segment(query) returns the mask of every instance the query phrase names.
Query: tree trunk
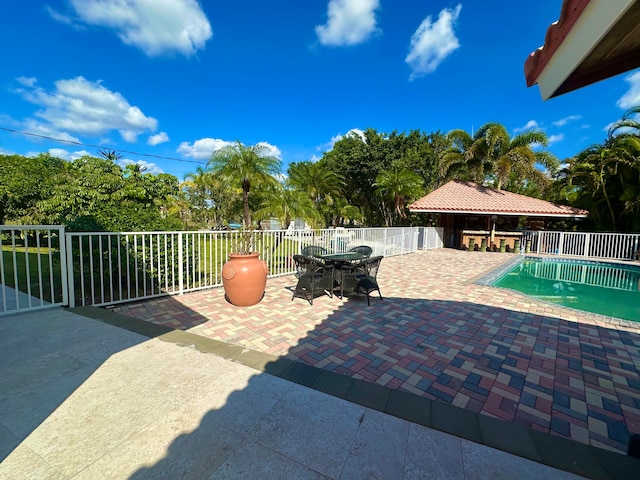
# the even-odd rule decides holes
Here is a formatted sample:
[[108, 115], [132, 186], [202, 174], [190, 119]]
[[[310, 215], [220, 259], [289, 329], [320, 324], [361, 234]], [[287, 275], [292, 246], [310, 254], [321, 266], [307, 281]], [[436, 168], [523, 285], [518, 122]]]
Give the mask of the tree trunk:
[[251, 220], [251, 213], [250, 215], [248, 196], [249, 190], [243, 188], [243, 206], [244, 216], [245, 228], [246, 228], [250, 229], [252, 225]]

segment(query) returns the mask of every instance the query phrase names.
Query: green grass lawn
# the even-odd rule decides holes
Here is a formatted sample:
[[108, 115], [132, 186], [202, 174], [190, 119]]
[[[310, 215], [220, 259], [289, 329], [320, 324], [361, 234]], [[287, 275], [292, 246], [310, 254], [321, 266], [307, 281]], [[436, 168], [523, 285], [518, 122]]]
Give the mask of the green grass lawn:
[[[58, 252], [54, 250], [50, 265], [49, 255], [50, 249], [30, 247], [25, 251], [24, 246], [16, 247], [15, 254], [10, 246], [3, 245], [2, 250], [2, 269], [0, 273], [4, 284], [25, 293], [29, 293], [48, 302], [58, 302], [62, 300], [62, 291], [61, 268]], [[17, 276], [14, 272], [14, 264], [17, 268]], [[42, 283], [39, 282], [42, 277]]]

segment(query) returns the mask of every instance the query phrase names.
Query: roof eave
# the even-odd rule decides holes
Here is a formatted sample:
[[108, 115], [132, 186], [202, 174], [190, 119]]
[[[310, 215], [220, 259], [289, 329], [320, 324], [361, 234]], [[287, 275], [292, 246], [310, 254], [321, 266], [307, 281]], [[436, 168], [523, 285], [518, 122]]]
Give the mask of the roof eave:
[[598, 72], [586, 72], [583, 67], [588, 58], [607, 34], [614, 27], [636, 0], [609, 0], [605, 1], [589, 0], [565, 0], [560, 21], [549, 27], [544, 46], [531, 54], [525, 63], [525, 75], [528, 87], [537, 84], [544, 100], [590, 84], [629, 69], [627, 65], [622, 67], [610, 66]]
[[518, 216], [535, 217], [579, 218], [587, 218], [589, 214], [567, 213], [543, 213], [523, 212], [485, 211], [463, 210], [439, 209], [415, 209], [409, 208], [410, 213], [432, 213], [455, 214], [480, 215]]

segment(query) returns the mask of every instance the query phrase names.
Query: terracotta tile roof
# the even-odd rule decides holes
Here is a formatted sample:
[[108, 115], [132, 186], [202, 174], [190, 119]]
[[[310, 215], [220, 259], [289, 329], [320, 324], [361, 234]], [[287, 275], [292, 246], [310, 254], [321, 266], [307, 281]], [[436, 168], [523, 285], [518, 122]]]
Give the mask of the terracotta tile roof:
[[453, 180], [410, 205], [409, 210], [413, 212], [456, 213], [473, 213], [524, 216], [573, 217], [583, 218], [588, 215], [589, 211], [567, 206], [560, 205], [514, 193], [478, 185], [472, 182]]

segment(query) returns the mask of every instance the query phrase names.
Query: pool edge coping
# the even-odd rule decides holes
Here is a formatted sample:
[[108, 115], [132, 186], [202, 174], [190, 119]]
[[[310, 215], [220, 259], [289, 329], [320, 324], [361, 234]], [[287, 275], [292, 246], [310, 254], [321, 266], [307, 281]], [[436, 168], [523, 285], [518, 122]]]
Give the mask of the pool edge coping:
[[[535, 259], [547, 259], [573, 261], [578, 260], [586, 262], [594, 263], [618, 265], [629, 265], [621, 261], [614, 261], [594, 259], [586, 259], [582, 257], [560, 257], [552, 255], [534, 254], [529, 253], [524, 255], [518, 255], [518, 259], [510, 259], [489, 271], [467, 281], [466, 284], [472, 284], [514, 292], [531, 300], [537, 302], [557, 308], [567, 309], [571, 312], [577, 313], [588, 316], [596, 322], [601, 322], [614, 327], [622, 327], [633, 330], [640, 334], [640, 321], [635, 321], [591, 312], [547, 301], [538, 297], [533, 296], [511, 288], [492, 285], [492, 283], [496, 281], [511, 269], [528, 258]], [[635, 268], [640, 269], [640, 265], [633, 265]], [[560, 317], [563, 321], [568, 319]]]

